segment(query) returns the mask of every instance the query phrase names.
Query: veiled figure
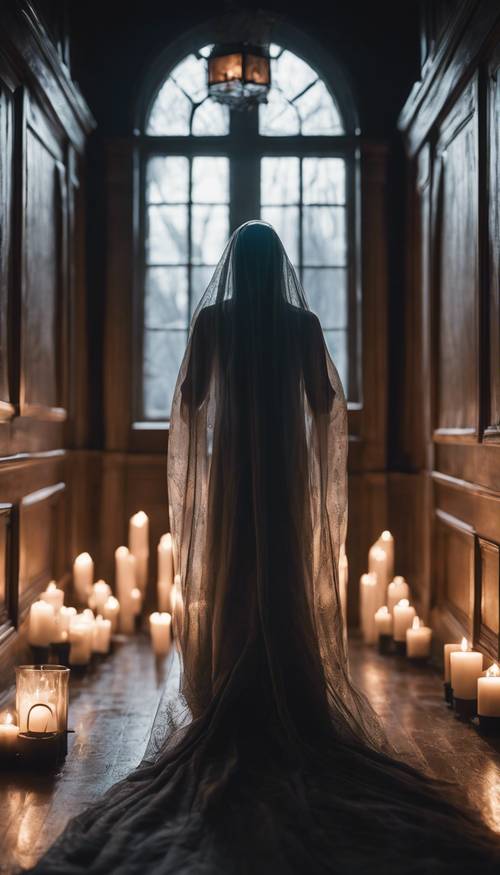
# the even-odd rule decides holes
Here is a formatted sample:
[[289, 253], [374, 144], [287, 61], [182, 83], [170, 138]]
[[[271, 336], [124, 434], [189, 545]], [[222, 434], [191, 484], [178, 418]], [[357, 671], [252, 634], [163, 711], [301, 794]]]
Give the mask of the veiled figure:
[[140, 767], [72, 822], [33, 871], [41, 875], [288, 875], [357, 875], [361, 872], [422, 875], [498, 872], [499, 840], [474, 815], [453, 802], [452, 787], [440, 785], [396, 759], [388, 749], [379, 719], [349, 677], [338, 576], [339, 552], [345, 539], [347, 516], [347, 410], [341, 383], [327, 350], [317, 318], [309, 311], [301, 285], [274, 230], [263, 222], [249, 222], [234, 232], [195, 315], [173, 399], [168, 455], [168, 480], [176, 569], [180, 579], [174, 622], [181, 659], [181, 689], [155, 728], [154, 741]]

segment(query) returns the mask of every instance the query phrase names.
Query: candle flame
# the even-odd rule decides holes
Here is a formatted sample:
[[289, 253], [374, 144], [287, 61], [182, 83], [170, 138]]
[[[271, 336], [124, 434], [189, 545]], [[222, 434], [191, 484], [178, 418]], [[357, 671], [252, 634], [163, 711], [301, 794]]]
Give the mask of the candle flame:
[[136, 525], [140, 527], [144, 526], [148, 521], [148, 516], [142, 509], [132, 516], [131, 521]]
[[160, 541], [160, 546], [165, 549], [172, 549], [172, 537], [171, 533], [166, 533], [161, 536]]
[[396, 575], [393, 579], [392, 583], [399, 584], [404, 583], [407, 581], [406, 580], [403, 576], [399, 575]]
[[80, 554], [79, 554], [74, 561], [74, 563], [82, 564], [86, 564], [90, 562], [92, 562], [92, 558], [88, 552], [84, 552]]
[[390, 531], [386, 530], [384, 530], [381, 534], [381, 539], [384, 541], [389, 541], [393, 540], [393, 537]]
[[405, 598], [400, 600], [399, 599], [398, 606], [403, 607], [409, 607], [410, 604], [408, 599]]
[[115, 551], [115, 558], [119, 558], [123, 556], [128, 556], [129, 554], [129, 548], [123, 545], [118, 547]]
[[464, 637], [463, 636], [461, 643], [461, 651], [464, 652], [468, 651], [469, 649], [469, 645], [467, 639]]
[[118, 600], [115, 596], [111, 595], [107, 598], [105, 605], [108, 609], [113, 609], [117, 607], [119, 607], [119, 602]]
[[14, 723], [14, 719], [12, 714], [9, 712], [8, 711], [5, 717], [4, 724], [8, 724], [10, 725]]
[[379, 611], [381, 616], [386, 616], [389, 614], [388, 607], [385, 605], [380, 607]]
[[500, 675], [500, 668], [497, 663], [493, 663], [488, 669], [486, 673], [487, 678], [488, 677], [499, 677]]
[[415, 630], [420, 628], [421, 627], [421, 623], [419, 617], [417, 616], [416, 615], [413, 619], [412, 628], [415, 629]]
[[170, 625], [172, 618], [170, 612], [155, 612], [150, 615], [150, 622], [154, 624], [163, 624]]
[[375, 573], [369, 572], [371, 573], [364, 573], [361, 577], [361, 584], [365, 586], [377, 586], [377, 577]]
[[47, 592], [52, 592], [56, 590], [57, 588], [55, 581], [51, 581], [48, 585], [47, 588]]

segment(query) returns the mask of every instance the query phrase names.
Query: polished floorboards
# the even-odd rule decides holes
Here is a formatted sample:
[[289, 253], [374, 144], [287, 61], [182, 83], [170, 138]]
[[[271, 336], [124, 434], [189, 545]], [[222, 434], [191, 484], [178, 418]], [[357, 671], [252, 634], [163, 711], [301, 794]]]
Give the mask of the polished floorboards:
[[[19, 866], [31, 867], [63, 829], [67, 821], [128, 773], [143, 757], [158, 708], [159, 714], [178, 682], [178, 664], [174, 654], [157, 662], [152, 655], [147, 637], [140, 635], [116, 645], [113, 654], [96, 664], [83, 676], [74, 676], [71, 681], [70, 724], [75, 734], [70, 734], [68, 755], [61, 770], [53, 777], [6, 772], [0, 773], [0, 874], [11, 875]], [[474, 727], [460, 723], [443, 703], [441, 676], [430, 666], [415, 666], [400, 658], [383, 656], [354, 639], [350, 644], [352, 673], [384, 721], [390, 739], [402, 758], [440, 777], [459, 782], [489, 824], [500, 832], [500, 743], [481, 738]]]

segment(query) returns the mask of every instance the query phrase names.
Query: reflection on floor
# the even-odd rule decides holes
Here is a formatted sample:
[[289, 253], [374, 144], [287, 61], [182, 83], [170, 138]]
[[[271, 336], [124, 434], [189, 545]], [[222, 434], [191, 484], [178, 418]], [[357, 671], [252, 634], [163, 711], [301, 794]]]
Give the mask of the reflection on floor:
[[[172, 658], [156, 665], [146, 637], [139, 636], [116, 648], [115, 653], [82, 678], [73, 677], [71, 687], [70, 724], [75, 731], [69, 738], [69, 753], [61, 772], [53, 779], [24, 775], [0, 774], [0, 872], [9, 875], [18, 867], [31, 867], [63, 828], [67, 821], [133, 768], [143, 756], [159, 702], [170, 696], [161, 696], [167, 679], [170, 690], [177, 684], [175, 668], [171, 672]], [[500, 744], [483, 740], [473, 728], [459, 723], [443, 703], [441, 677], [429, 667], [415, 668], [403, 660], [383, 656], [353, 640], [350, 646], [353, 675], [385, 722], [390, 738], [402, 757], [440, 777], [455, 780], [467, 790], [487, 821], [500, 832]]]

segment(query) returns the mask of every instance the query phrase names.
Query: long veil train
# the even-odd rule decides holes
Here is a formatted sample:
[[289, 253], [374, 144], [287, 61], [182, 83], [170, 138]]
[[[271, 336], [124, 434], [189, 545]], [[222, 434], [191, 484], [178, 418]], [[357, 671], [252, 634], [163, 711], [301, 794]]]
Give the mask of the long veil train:
[[477, 818], [457, 808], [436, 784], [392, 757], [376, 714], [350, 680], [338, 582], [338, 556], [345, 538], [347, 515], [347, 411], [341, 381], [328, 353], [317, 318], [309, 311], [302, 287], [275, 231], [263, 222], [249, 222], [234, 232], [193, 318], [189, 340], [174, 393], [168, 455], [169, 501], [180, 585], [174, 620], [182, 657], [180, 694], [165, 718], [165, 736], [139, 768], [73, 821], [34, 871], [38, 875], [133, 875], [282, 873], [354, 875], [360, 872], [411, 873], [494, 872], [500, 859], [499, 843]]

